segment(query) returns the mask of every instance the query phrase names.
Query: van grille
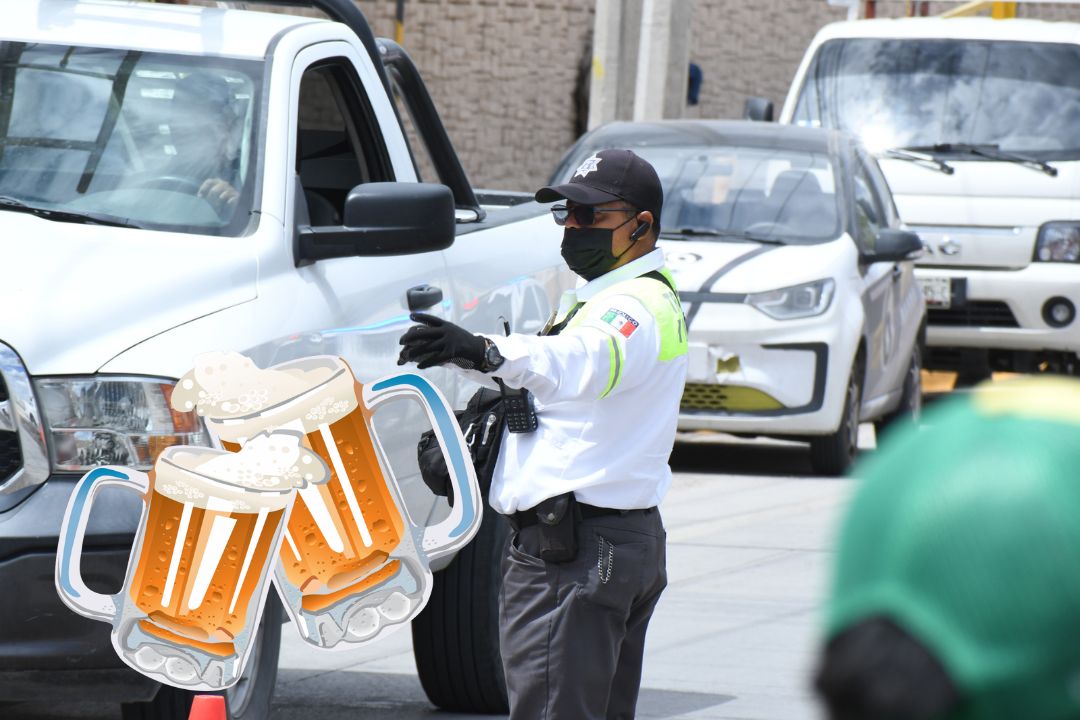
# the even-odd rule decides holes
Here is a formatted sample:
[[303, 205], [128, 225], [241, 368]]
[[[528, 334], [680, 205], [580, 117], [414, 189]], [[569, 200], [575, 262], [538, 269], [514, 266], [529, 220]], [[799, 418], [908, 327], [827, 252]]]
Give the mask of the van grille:
[[1006, 303], [998, 301], [970, 301], [959, 307], [945, 309], [939, 308], [928, 308], [928, 317], [927, 321], [929, 325], [948, 326], [1015, 328], [1020, 327], [1011, 310]]

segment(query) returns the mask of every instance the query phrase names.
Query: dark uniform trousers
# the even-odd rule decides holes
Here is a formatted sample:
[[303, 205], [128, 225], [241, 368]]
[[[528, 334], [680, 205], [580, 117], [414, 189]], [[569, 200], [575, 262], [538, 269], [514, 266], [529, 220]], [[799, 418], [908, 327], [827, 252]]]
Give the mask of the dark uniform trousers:
[[500, 600], [500, 641], [513, 720], [628, 720], [634, 717], [641, 675], [646, 629], [660, 595], [666, 584], [666, 535], [659, 512], [656, 508], [585, 518], [577, 523], [577, 555], [567, 563], [550, 563], [539, 559], [540, 525], [531, 525], [511, 534], [503, 569], [504, 578]]

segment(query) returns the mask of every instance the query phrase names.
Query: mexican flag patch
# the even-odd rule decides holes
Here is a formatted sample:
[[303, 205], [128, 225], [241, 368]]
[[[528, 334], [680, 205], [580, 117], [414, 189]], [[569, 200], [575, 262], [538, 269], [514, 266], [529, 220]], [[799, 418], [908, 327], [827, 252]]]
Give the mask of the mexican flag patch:
[[634, 319], [626, 313], [615, 308], [610, 308], [600, 319], [612, 326], [627, 339], [632, 335], [639, 326], [639, 322]]

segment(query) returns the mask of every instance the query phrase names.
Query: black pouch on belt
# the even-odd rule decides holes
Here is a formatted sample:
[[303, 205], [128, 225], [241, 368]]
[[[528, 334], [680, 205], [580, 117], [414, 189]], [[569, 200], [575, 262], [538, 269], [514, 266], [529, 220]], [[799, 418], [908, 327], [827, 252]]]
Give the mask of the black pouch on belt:
[[554, 563], [563, 563], [572, 560], [576, 554], [576, 497], [570, 492], [543, 501], [534, 508], [539, 522], [541, 541], [539, 554], [541, 559]]

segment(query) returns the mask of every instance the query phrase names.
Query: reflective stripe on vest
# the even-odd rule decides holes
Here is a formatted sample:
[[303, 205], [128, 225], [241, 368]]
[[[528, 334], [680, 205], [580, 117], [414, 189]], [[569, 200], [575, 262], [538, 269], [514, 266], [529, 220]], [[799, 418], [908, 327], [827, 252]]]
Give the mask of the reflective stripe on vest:
[[[681, 303], [669, 287], [656, 279], [645, 277], [637, 277], [616, 284], [602, 291], [585, 303], [566, 326], [567, 329], [579, 326], [589, 314], [592, 306], [603, 303], [612, 296], [623, 295], [632, 297], [642, 304], [652, 316], [660, 335], [660, 348], [658, 358], [663, 363], [687, 354], [687, 332]], [[601, 399], [613, 391], [621, 378], [621, 372], [625, 363], [624, 348], [610, 335], [610, 349], [609, 380]], [[661, 273], [674, 285], [669, 272], [661, 268]]]

